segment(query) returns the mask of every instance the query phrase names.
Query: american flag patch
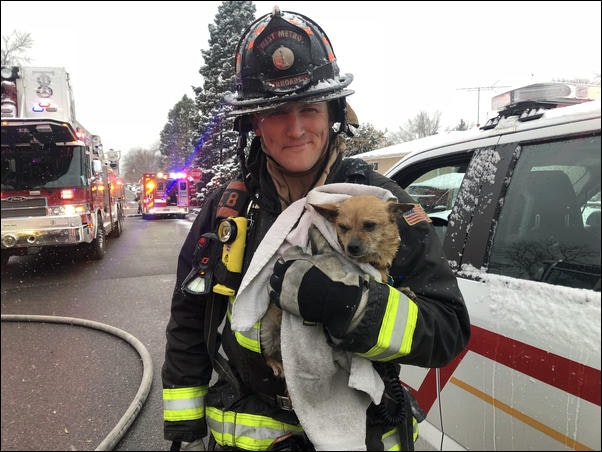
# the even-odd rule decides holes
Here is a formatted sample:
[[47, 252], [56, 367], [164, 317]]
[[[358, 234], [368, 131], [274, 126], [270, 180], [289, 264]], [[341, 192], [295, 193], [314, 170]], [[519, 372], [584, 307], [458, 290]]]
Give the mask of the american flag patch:
[[433, 222], [428, 216], [424, 210], [419, 204], [415, 204], [411, 210], [407, 211], [403, 214], [403, 217], [407, 223], [411, 226], [416, 224], [422, 221]]

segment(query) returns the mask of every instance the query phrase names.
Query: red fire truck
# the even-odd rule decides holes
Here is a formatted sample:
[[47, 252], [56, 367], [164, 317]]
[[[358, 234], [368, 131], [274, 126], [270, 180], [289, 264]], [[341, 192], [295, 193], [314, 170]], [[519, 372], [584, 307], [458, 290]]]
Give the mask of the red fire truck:
[[73, 95], [69, 81], [69, 75], [64, 68], [48, 67], [2, 67], [1, 130], [1, 235], [2, 267], [4, 268], [11, 256], [37, 253], [45, 248], [68, 247], [85, 250], [92, 259], [102, 259], [105, 252], [105, 238], [109, 235], [117, 237], [121, 234], [124, 220], [125, 199], [122, 183], [118, 176], [118, 153], [105, 154], [100, 137], [92, 134], [75, 119]]
[[151, 172], [143, 174], [140, 180], [141, 188], [139, 203], [141, 213], [144, 219], [150, 219], [155, 217], [176, 216], [179, 218], [185, 218], [189, 211], [190, 202], [189, 177], [185, 172], [174, 172], [170, 173], [158, 172]]

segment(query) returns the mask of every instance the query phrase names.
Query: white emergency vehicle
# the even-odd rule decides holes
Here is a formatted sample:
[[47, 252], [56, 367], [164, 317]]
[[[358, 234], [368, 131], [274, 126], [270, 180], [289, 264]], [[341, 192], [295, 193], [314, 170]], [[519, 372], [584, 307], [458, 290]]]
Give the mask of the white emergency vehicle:
[[187, 173], [183, 172], [149, 172], [143, 174], [140, 180], [141, 188], [139, 199], [140, 211], [144, 219], [148, 219], [175, 215], [179, 218], [185, 218], [189, 212], [190, 204], [190, 196], [189, 177]]
[[413, 151], [385, 173], [422, 203], [432, 219], [451, 267], [455, 270], [471, 317], [472, 333], [467, 349], [449, 365], [439, 370], [402, 365], [400, 378], [409, 386], [428, 416], [420, 426], [418, 449], [447, 450], [601, 450], [601, 337], [600, 246], [601, 110], [599, 86], [577, 86], [565, 83], [540, 83], [510, 91], [493, 98], [493, 107], [500, 113], [478, 129], [413, 141]]

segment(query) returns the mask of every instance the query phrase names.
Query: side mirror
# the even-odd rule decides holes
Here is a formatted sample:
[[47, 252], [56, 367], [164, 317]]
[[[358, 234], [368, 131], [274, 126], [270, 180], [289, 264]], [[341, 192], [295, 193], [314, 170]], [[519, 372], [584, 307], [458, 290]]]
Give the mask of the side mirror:
[[96, 174], [102, 173], [103, 168], [101, 160], [95, 159], [92, 161], [93, 165], [93, 172]]

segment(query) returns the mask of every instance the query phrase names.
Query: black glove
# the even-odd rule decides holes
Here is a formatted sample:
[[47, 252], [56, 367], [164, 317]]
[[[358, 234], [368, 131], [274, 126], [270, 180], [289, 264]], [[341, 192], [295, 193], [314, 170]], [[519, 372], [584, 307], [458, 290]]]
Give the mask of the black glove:
[[273, 274], [270, 279], [269, 288], [270, 300], [283, 310], [302, 317], [304, 321], [314, 323], [318, 322], [323, 324], [331, 335], [337, 338], [343, 337], [347, 331], [360, 302], [363, 291], [364, 279], [357, 271], [353, 271], [341, 256], [336, 253], [331, 253], [311, 256], [296, 250], [288, 254], [290, 260], [278, 260], [274, 266]]

